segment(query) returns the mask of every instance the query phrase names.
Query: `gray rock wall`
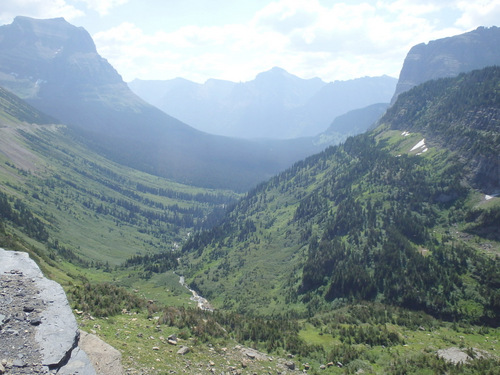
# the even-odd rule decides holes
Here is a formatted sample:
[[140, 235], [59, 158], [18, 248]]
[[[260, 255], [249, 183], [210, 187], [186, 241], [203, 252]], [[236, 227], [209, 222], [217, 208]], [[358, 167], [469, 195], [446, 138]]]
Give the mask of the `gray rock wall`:
[[394, 103], [398, 95], [420, 84], [433, 79], [456, 76], [461, 73], [500, 64], [500, 28], [496, 27], [486, 28], [481, 27], [470, 32], [417, 45], [411, 48], [404, 62], [392, 101]]

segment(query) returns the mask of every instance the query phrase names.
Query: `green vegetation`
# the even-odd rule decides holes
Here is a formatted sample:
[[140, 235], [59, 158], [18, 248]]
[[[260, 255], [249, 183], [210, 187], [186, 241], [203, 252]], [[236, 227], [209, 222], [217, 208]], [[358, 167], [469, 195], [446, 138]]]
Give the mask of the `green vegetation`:
[[[354, 373], [361, 369], [369, 373], [429, 373], [472, 374], [476, 373], [497, 374], [499, 360], [490, 354], [499, 350], [500, 331], [496, 329], [460, 324], [445, 323], [426, 314], [376, 303], [349, 304], [307, 319], [279, 318], [250, 318], [242, 315], [221, 311], [213, 313], [191, 308], [161, 307], [152, 301], [144, 302], [142, 309], [137, 310], [135, 305], [136, 297], [125, 292], [103, 286], [91, 289], [86, 287], [80, 290], [97, 302], [94, 309], [83, 310], [82, 299], [74, 299], [74, 294], [70, 293], [80, 324], [84, 330], [92, 331], [122, 351], [126, 366], [134, 368], [139, 362], [143, 373], [163, 373], [169, 370], [195, 372], [203, 368], [224, 371], [242, 371], [250, 373], [266, 373], [270, 371], [283, 371], [284, 358], [291, 357], [298, 369], [308, 368], [310, 373], [326, 373], [331, 374]], [[471, 363], [453, 364], [436, 355], [437, 349], [453, 347], [475, 358]], [[249, 360], [239, 349], [243, 343], [245, 348], [267, 353], [271, 358]], [[109, 298], [115, 298], [120, 294], [124, 304], [120, 311], [105, 310]], [[190, 352], [185, 356], [176, 355], [178, 347], [167, 341], [167, 337], [174, 337], [179, 345], [190, 347]], [[95, 297], [96, 292], [102, 293], [103, 297]]]
[[[500, 68], [490, 68], [454, 78], [429, 82], [402, 95], [373, 131], [303, 160], [247, 193], [241, 200], [232, 192], [189, 187], [125, 167], [94, 153], [61, 126], [14, 122], [16, 111], [11, 111], [0, 129], [0, 246], [29, 252], [49, 276], [63, 284], [82, 327], [99, 335], [123, 352], [126, 366], [140, 369], [143, 373], [196, 372], [205, 367], [222, 371], [281, 372], [287, 358], [310, 373], [351, 373], [448, 374], [498, 373], [500, 343], [500, 246], [498, 234], [500, 207], [498, 172], [500, 120], [499, 115]], [[179, 282], [180, 274], [217, 309], [213, 312], [197, 309], [188, 292]], [[453, 364], [437, 350], [455, 347], [470, 359], [466, 363]], [[274, 361], [248, 360], [237, 345], [267, 353]], [[176, 354], [177, 348], [166, 339], [172, 334], [192, 350], [184, 358]], [[427, 151], [413, 149], [424, 138]]]
[[[48, 118], [6, 91], [0, 91], [0, 115], [1, 113], [0, 142], [0, 246], [5, 248], [26, 251], [38, 262], [46, 274], [68, 287], [87, 279], [91, 282], [112, 282], [133, 288], [136, 284], [142, 287], [152, 272], [176, 268], [178, 249], [191, 231], [212, 227], [226, 206], [238, 197], [234, 192], [196, 188], [179, 184], [118, 165], [91, 151], [66, 131], [65, 127], [51, 124]], [[181, 294], [176, 292], [171, 299]]]
[[13, 123], [23, 122], [31, 124], [50, 124], [57, 123], [57, 121], [45, 114], [37, 110], [19, 98], [15, 96], [8, 91], [1, 87], [0, 88], [0, 108], [2, 109], [0, 112], [0, 121], [4, 122]]
[[[500, 89], [500, 68], [490, 68], [456, 78], [427, 83], [404, 94], [373, 132], [348, 139], [345, 143], [308, 158], [248, 193], [227, 216], [221, 225], [190, 238], [182, 250], [188, 256], [187, 269], [194, 287], [219, 306], [247, 313], [273, 314], [284, 309], [312, 315], [329, 308], [340, 300], [352, 301], [371, 300], [423, 311], [443, 319], [495, 325], [500, 321], [499, 268], [498, 252], [486, 254], [480, 248], [495, 225], [499, 205], [496, 197], [490, 208], [469, 204], [478, 191], [490, 191], [491, 186], [499, 183], [495, 161], [500, 153], [498, 138], [500, 125], [494, 114], [499, 104], [497, 96], [488, 95], [490, 90]], [[418, 155], [411, 148], [426, 136], [431, 150]], [[462, 241], [450, 228], [476, 234], [475, 241]], [[461, 112], [454, 109], [465, 93], [469, 99]], [[476, 149], [476, 139], [490, 139]], [[478, 157], [483, 165], [494, 164], [492, 168], [477, 167]], [[447, 109], [453, 111], [453, 118], [443, 116]], [[427, 132], [431, 118], [434, 131]], [[430, 100], [437, 94], [442, 100]], [[469, 120], [473, 107], [474, 121]]]

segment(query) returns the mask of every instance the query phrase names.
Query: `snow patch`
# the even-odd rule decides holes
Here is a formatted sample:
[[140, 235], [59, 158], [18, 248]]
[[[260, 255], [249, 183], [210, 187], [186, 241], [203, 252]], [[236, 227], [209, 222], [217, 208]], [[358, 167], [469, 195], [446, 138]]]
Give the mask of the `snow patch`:
[[423, 139], [420, 141], [414, 146], [413, 147], [410, 151], [411, 152], [416, 150], [420, 148], [425, 148], [425, 139]]

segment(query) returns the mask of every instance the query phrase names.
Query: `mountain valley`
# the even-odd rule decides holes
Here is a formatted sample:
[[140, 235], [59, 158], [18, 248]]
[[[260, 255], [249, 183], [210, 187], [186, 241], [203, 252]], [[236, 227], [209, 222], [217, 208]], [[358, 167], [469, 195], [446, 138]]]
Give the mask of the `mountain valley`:
[[113, 67], [98, 54], [90, 36], [84, 29], [75, 27], [62, 19], [37, 20], [26, 17], [17, 17], [12, 24], [0, 26], [0, 85], [14, 93], [41, 111], [61, 121], [82, 138], [94, 150], [118, 162], [151, 174], [202, 187], [229, 189], [244, 191], [306, 156], [321, 150], [326, 145], [316, 146], [312, 138], [281, 140], [253, 141], [212, 135], [198, 131], [139, 99], [128, 87]]
[[[399, 93], [392, 104], [372, 102], [345, 110], [327, 121], [324, 131], [308, 138], [246, 140], [212, 135], [195, 129], [139, 99], [128, 88], [114, 68], [98, 55], [89, 34], [62, 19], [38, 20], [19, 16], [13, 24], [0, 27], [0, 166], [0, 248], [27, 252], [46, 276], [63, 285], [80, 328], [98, 336], [121, 351], [126, 374], [205, 373], [250, 374], [278, 373], [375, 374], [497, 374], [500, 367], [500, 112], [500, 68], [489, 58], [468, 71], [421, 81]], [[414, 48], [402, 69], [400, 83], [408, 81], [408, 71], [440, 69], [412, 59]], [[191, 290], [208, 299], [211, 309], [199, 309]], [[333, 85], [311, 80], [308, 94]], [[208, 82], [220, 91], [234, 89], [232, 82]], [[429, 43], [429, 57], [437, 44], [457, 41], [453, 38]], [[276, 68], [266, 74], [298, 78]], [[497, 28], [475, 31], [487, 37]], [[310, 106], [326, 105], [318, 98]]]

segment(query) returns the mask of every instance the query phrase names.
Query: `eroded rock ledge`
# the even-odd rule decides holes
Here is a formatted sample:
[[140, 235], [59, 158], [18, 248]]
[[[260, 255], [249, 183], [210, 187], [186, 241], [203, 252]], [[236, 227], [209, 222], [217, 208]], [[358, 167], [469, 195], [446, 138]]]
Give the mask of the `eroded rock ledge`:
[[41, 271], [34, 261], [25, 253], [5, 250], [0, 248], [0, 362], [0, 373], [3, 366], [5, 372], [9, 374], [30, 374], [45, 373], [95, 375], [96, 372], [87, 355], [78, 345], [80, 332], [63, 289], [59, 284], [44, 277]]

